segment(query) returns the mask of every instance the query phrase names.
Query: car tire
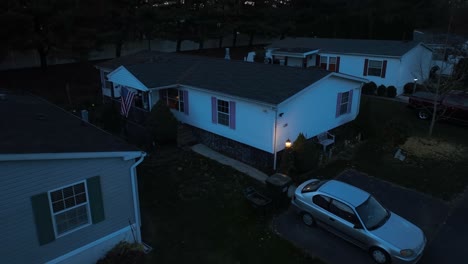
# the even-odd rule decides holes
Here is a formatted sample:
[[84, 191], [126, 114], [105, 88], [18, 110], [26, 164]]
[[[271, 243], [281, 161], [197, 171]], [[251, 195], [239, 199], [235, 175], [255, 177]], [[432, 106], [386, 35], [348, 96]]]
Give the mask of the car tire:
[[430, 114], [425, 110], [419, 110], [418, 113], [418, 118], [422, 120], [427, 120], [429, 118]]
[[312, 227], [316, 225], [316, 222], [314, 218], [311, 214], [305, 212], [304, 211], [301, 215], [303, 223], [307, 226]]
[[370, 254], [375, 263], [382, 264], [389, 264], [391, 261], [389, 254], [384, 250], [380, 248], [376, 247], [372, 248], [371, 247]]

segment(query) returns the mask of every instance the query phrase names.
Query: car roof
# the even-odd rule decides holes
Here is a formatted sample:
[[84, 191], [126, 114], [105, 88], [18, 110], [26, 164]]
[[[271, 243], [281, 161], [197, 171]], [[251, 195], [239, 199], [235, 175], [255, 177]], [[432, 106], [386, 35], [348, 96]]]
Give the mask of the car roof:
[[370, 194], [358, 188], [343, 182], [335, 180], [330, 180], [323, 185], [317, 190], [320, 192], [335, 197], [348, 203], [355, 207], [360, 205], [369, 198]]

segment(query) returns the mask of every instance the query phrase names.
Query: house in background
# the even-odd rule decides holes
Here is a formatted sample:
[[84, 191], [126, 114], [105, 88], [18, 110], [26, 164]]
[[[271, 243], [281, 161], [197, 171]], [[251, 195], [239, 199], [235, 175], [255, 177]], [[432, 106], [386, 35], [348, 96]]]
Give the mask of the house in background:
[[301, 133], [310, 138], [354, 120], [359, 111], [360, 93], [361, 86], [366, 80], [348, 75], [311, 68], [304, 69], [274, 65], [225, 60], [168, 53], [156, 55], [140, 64], [122, 65], [105, 76], [116, 87], [121, 87], [143, 96], [143, 104], [149, 111], [158, 100], [163, 100], [171, 109], [177, 119], [192, 129], [198, 140], [211, 148], [229, 155], [244, 162], [269, 171], [276, 168], [277, 153], [283, 149], [287, 139], [293, 140]]
[[137, 188], [136, 167], [144, 158], [145, 153], [113, 136], [67, 112], [41, 99], [27, 95], [20, 95], [3, 91], [0, 102], [0, 187], [0, 212], [2, 223], [0, 227], [2, 255], [2, 263], [94, 263], [120, 241], [141, 242], [139, 205]]
[[455, 34], [447, 34], [446, 30], [443, 31], [439, 30], [422, 30], [418, 29], [413, 31], [413, 40], [422, 42], [433, 50], [432, 66], [437, 68], [433, 70], [445, 75], [451, 75], [455, 66], [459, 60], [468, 56], [468, 36], [464, 36]]
[[413, 82], [416, 78], [420, 83], [428, 78], [431, 67], [432, 50], [419, 42], [407, 41], [373, 40], [343, 39], [301, 38], [287, 38], [285, 39], [276, 41], [266, 47], [266, 56], [267, 62], [302, 68], [313, 67], [317, 67], [328, 70], [367, 79], [374, 82], [378, 85], [393, 86], [397, 87], [397, 94], [403, 93], [403, 88], [406, 83]]

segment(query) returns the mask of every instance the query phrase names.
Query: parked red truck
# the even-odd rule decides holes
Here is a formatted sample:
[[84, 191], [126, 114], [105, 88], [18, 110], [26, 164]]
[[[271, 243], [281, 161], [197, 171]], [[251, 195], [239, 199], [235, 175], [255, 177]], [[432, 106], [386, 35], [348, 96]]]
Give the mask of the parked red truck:
[[[437, 115], [438, 119], [447, 120], [468, 124], [468, 92], [456, 90], [453, 90], [443, 95], [439, 95], [437, 99]], [[435, 94], [433, 93], [420, 91], [413, 94], [409, 97], [409, 107], [410, 107], [416, 110], [419, 118], [424, 120], [432, 118]]]

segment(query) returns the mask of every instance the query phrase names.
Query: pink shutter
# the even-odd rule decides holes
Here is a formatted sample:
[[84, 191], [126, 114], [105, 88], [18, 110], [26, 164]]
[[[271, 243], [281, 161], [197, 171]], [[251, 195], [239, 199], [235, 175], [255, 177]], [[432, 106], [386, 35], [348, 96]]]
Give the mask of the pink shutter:
[[217, 101], [216, 97], [211, 97], [212, 111], [212, 122], [216, 124], [217, 124]]
[[365, 59], [363, 72], [363, 76], [367, 76], [368, 63], [368, 59]]
[[382, 70], [381, 77], [384, 78], [385, 78], [386, 74], [387, 62], [387, 60], [385, 60], [383, 61]]
[[336, 72], [339, 72], [340, 62], [340, 58], [338, 55], [336, 62]]
[[347, 113], [350, 113], [351, 111], [352, 104], [353, 94], [353, 90], [350, 90], [349, 93], [347, 109]]
[[317, 54], [316, 57], [316, 66], [319, 67], [320, 67], [320, 55]]
[[336, 117], [340, 116], [341, 101], [342, 99], [342, 93], [338, 93], [337, 99], [336, 110]]
[[236, 103], [234, 101], [230, 101], [229, 108], [230, 117], [229, 122], [229, 126], [231, 129], [235, 129], [236, 127]]
[[189, 102], [188, 91], [184, 90], [183, 92], [184, 108], [184, 113], [187, 115], [189, 115]]

